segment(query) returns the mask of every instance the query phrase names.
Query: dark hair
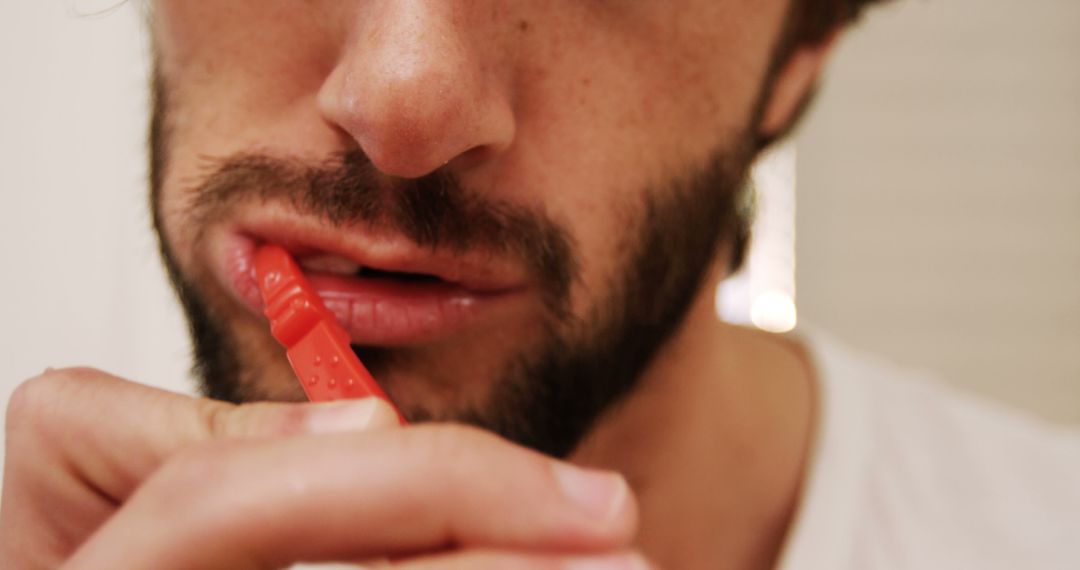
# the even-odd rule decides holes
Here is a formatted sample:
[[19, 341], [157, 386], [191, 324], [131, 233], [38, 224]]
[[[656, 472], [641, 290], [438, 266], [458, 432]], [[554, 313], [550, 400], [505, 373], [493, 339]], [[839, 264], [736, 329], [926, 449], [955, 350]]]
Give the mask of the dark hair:
[[[832, 32], [856, 21], [866, 8], [874, 4], [879, 4], [889, 0], [794, 0], [789, 12], [786, 39], [788, 50], [800, 45], [813, 45], [825, 40]], [[781, 55], [791, 55], [781, 50]]]

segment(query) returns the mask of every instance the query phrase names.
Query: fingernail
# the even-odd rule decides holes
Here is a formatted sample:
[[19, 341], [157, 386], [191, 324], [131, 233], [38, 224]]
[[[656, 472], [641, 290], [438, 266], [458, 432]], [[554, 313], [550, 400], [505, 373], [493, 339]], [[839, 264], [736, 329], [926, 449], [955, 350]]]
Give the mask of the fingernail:
[[617, 473], [588, 470], [565, 464], [556, 464], [555, 469], [556, 478], [563, 492], [570, 500], [578, 505], [591, 516], [606, 522], [612, 520], [624, 510], [627, 504], [628, 488], [624, 478]]
[[562, 564], [562, 570], [651, 570], [652, 566], [648, 563], [644, 557], [636, 553], [594, 557], [585, 557], [568, 560]]
[[314, 434], [326, 434], [346, 432], [361, 431], [382, 427], [396, 423], [396, 418], [386, 405], [377, 398], [370, 397], [364, 399], [341, 401], [311, 405], [306, 418], [306, 432]]

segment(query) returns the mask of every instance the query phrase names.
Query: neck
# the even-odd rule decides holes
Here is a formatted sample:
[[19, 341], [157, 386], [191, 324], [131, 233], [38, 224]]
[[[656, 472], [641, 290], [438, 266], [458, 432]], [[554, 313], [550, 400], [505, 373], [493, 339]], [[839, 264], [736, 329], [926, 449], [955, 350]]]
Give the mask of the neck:
[[715, 319], [711, 286], [705, 286], [676, 336], [666, 345], [642, 379], [639, 388], [600, 422], [572, 458], [577, 463], [622, 471], [638, 496], [641, 515], [639, 547], [661, 567], [744, 570], [773, 568], [796, 507], [806, 458], [812, 419], [812, 381], [809, 367], [798, 345], [788, 339], [724, 324]]

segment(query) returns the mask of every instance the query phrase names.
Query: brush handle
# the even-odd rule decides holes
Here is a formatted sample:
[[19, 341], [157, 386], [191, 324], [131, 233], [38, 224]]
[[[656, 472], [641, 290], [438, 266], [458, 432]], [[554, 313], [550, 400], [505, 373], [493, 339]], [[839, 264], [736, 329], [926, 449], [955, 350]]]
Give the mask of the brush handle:
[[[390, 402], [388, 397], [351, 349], [348, 334], [325, 305], [289, 253], [278, 245], [263, 245], [255, 254], [255, 273], [258, 286], [264, 302], [264, 313], [270, 322], [271, 335], [285, 347], [290, 364], [309, 400], [315, 402], [375, 396]], [[399, 420], [404, 424], [405, 420], [398, 412]]]

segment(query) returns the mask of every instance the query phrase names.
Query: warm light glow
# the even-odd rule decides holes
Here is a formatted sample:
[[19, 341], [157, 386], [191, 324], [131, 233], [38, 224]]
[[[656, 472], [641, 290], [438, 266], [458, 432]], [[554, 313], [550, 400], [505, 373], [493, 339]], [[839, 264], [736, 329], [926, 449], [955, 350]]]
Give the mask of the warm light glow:
[[796, 179], [797, 154], [792, 142], [770, 151], [760, 158], [753, 170], [753, 185], [757, 214], [753, 224], [751, 246], [741, 271], [722, 282], [716, 291], [715, 310], [722, 321], [743, 325], [752, 325], [768, 331], [783, 332], [792, 330], [796, 325], [795, 241]]
[[770, 332], [781, 333], [793, 330], [797, 322], [796, 306], [790, 295], [777, 291], [768, 291], [757, 296], [754, 300], [751, 307], [751, 321], [756, 327]]

